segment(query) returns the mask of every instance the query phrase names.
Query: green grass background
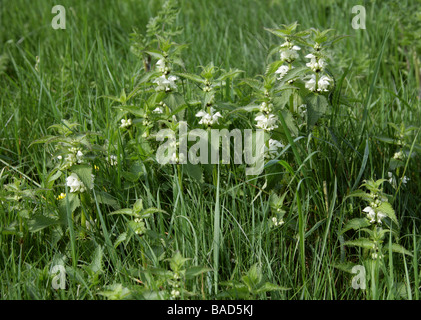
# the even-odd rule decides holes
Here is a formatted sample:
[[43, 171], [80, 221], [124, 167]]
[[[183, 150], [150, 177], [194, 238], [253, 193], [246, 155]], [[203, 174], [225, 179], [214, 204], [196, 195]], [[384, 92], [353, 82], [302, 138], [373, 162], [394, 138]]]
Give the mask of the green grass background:
[[[258, 221], [267, 216], [267, 204], [260, 198], [250, 205], [258, 190], [225, 176], [227, 186], [234, 186], [246, 194], [242, 200], [234, 199], [229, 188], [222, 187], [220, 197], [222, 225], [219, 230], [221, 238], [219, 279], [225, 280], [239, 276], [255, 262], [261, 263], [268, 280], [294, 289], [270, 294], [272, 299], [347, 299], [362, 298], [395, 299], [419, 297], [419, 257], [394, 260], [394, 267], [379, 280], [379, 291], [369, 293], [351, 288], [350, 277], [333, 268], [332, 263], [341, 257], [337, 234], [344, 218], [357, 215], [360, 209], [343, 202], [343, 197], [352, 186], [360, 169], [366, 140], [370, 141], [370, 153], [363, 179], [386, 177], [387, 162], [395, 150], [378, 143], [371, 137], [391, 134], [387, 122], [421, 125], [419, 69], [420, 42], [416, 25], [421, 5], [416, 1], [400, 1], [398, 6], [392, 1], [261, 1], [254, 0], [224, 1], [194, 0], [180, 2], [181, 12], [176, 23], [185, 29], [176, 40], [190, 44], [183, 57], [188, 71], [199, 71], [198, 66], [211, 62], [223, 68], [237, 68], [245, 71], [248, 77], [263, 73], [269, 48], [280, 40], [263, 29], [298, 21], [302, 28], [335, 29], [337, 33], [351, 35], [336, 45], [331, 65], [333, 73], [338, 78], [351, 66], [344, 83], [343, 93], [358, 100], [348, 112], [340, 112], [331, 129], [334, 133], [318, 144], [321, 155], [314, 164], [314, 189], [305, 191], [309, 198], [304, 206], [308, 219], [308, 232], [315, 223], [329, 217], [325, 211], [310, 206], [310, 198], [325, 206], [322, 183], [327, 180], [328, 200], [334, 217], [330, 225], [323, 223], [314, 238], [307, 243], [305, 279], [300, 266], [298, 245], [288, 235], [259, 228]], [[119, 94], [122, 88], [132, 89], [143, 65], [130, 51], [129, 35], [134, 27], [144, 30], [148, 19], [156, 14], [163, 2], [126, 0], [59, 1], [66, 9], [66, 30], [54, 30], [51, 26], [53, 1], [3, 0], [0, 6], [0, 137], [0, 157], [4, 170], [2, 176], [24, 173], [35, 181], [42, 182], [49, 150], [42, 145], [28, 146], [32, 141], [48, 133], [46, 128], [62, 119], [70, 119], [81, 124], [83, 129], [95, 131], [101, 128], [112, 131], [111, 102], [101, 96]], [[137, 267], [142, 255], [136, 243], [116, 255], [121, 269], [109, 268], [98, 285], [70, 285], [66, 291], [53, 292], [45, 280], [45, 273], [58, 249], [39, 233], [26, 236], [23, 244], [17, 237], [1, 235], [0, 278], [1, 299], [98, 299], [97, 292], [106, 284], [120, 282], [127, 286], [135, 285], [125, 271]], [[172, 207], [175, 213], [187, 217], [190, 223], [175, 223], [173, 232], [176, 248], [199, 264], [212, 267], [212, 218], [215, 198], [194, 185], [189, 186], [183, 203], [160, 204], [156, 184], [148, 191], [141, 187], [132, 189], [152, 205]], [[421, 179], [419, 157], [408, 168], [407, 175], [411, 180], [406, 190], [400, 192], [394, 207], [402, 226], [401, 234], [403, 243], [414, 254], [420, 249], [419, 227]], [[366, 30], [355, 30], [351, 28], [352, 6], [363, 4], [367, 11]], [[82, 265], [92, 252], [92, 243], [80, 241], [76, 243]], [[122, 203], [133, 204], [129, 191], [125, 190], [116, 196]], [[15, 218], [2, 213], [0, 223], [6, 227]], [[104, 244], [104, 239], [97, 233], [93, 242]], [[214, 298], [211, 291], [200, 293], [200, 297]], [[108, 225], [110, 233], [119, 221], [110, 221]], [[109, 176], [111, 185], [119, 179], [118, 174]], [[35, 69], [37, 55], [39, 59], [39, 73]], [[363, 121], [363, 111], [367, 109], [367, 119]], [[200, 292], [200, 281], [195, 289]]]

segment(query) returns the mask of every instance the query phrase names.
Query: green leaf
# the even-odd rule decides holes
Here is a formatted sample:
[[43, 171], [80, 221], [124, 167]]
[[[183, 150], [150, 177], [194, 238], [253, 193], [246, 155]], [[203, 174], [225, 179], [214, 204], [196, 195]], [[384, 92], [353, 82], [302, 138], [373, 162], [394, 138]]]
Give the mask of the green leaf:
[[183, 105], [186, 104], [184, 99], [182, 95], [178, 93], [172, 93], [168, 95], [168, 96], [164, 101], [172, 111]]
[[133, 213], [138, 214], [143, 210], [143, 201], [142, 199], [138, 199], [133, 206]]
[[114, 244], [114, 248], [117, 248], [118, 246], [118, 245], [127, 240], [127, 232], [124, 232], [120, 234], [116, 240]]
[[199, 266], [195, 266], [187, 269], [186, 268], [185, 277], [186, 279], [190, 279], [195, 277], [201, 274], [211, 271], [211, 269], [206, 267]]
[[106, 287], [105, 286], [106, 290], [102, 291], [101, 290], [98, 294], [103, 296], [110, 300], [123, 300], [129, 298], [131, 292], [128, 288], [124, 287], [120, 284], [113, 284], [115, 285], [110, 285]]
[[134, 216], [135, 216], [139, 215], [135, 213], [134, 214], [133, 209], [129, 208], [125, 208], [121, 209], [114, 211], [108, 214], [111, 214], [109, 215], [124, 214]]
[[103, 263], [102, 265], [103, 257], [103, 250], [102, 246], [98, 245], [95, 250], [92, 256], [92, 260], [91, 264], [86, 267], [92, 274], [101, 273], [103, 272]]
[[358, 238], [360, 239], [352, 240], [348, 241], [343, 244], [346, 246], [355, 246], [367, 249], [375, 249], [375, 243], [369, 239], [365, 238]]
[[256, 290], [253, 292], [256, 294], [264, 293], [272, 291], [278, 291], [282, 290], [284, 291], [289, 290], [292, 288], [283, 287], [269, 282], [265, 282]]
[[251, 292], [253, 291], [262, 280], [262, 276], [261, 269], [259, 268], [257, 263], [256, 262], [249, 270], [241, 279], [246, 284], [250, 291]]
[[377, 210], [385, 214], [394, 222], [398, 225], [398, 222], [396, 217], [395, 212], [393, 208], [390, 203], [386, 202], [382, 202], [380, 206], [377, 209]]
[[28, 227], [30, 232], [36, 232], [41, 230], [45, 228], [60, 224], [60, 220], [47, 217], [41, 214], [33, 217], [33, 219], [29, 220], [28, 221]]
[[157, 213], [163, 213], [168, 214], [167, 212], [161, 209], [155, 208], [156, 207], [151, 207], [144, 210], [140, 213], [138, 215], [139, 218], [147, 218], [151, 216], [152, 214]]
[[177, 272], [181, 270], [183, 266], [186, 261], [191, 260], [188, 258], [184, 258], [179, 251], [176, 251], [172, 257], [168, 259], [167, 259], [170, 263], [171, 270], [174, 272]]
[[343, 263], [335, 263], [334, 262], [333, 267], [345, 272], [349, 273], [353, 273], [352, 270], [355, 265], [356, 267], [356, 264], [354, 263], [347, 262]]
[[186, 79], [193, 80], [191, 81], [197, 82], [203, 84], [204, 84], [206, 80], [199, 76], [194, 74], [186, 73], [175, 73], [176, 75]]
[[[233, 288], [227, 289], [222, 292], [218, 293], [217, 297], [220, 299], [225, 298], [235, 299], [239, 300], [244, 299], [249, 299], [250, 297], [250, 293], [248, 289], [245, 285], [241, 284], [237, 285], [231, 285], [229, 286], [233, 286]], [[229, 285], [228, 283], [221, 282], [220, 285]]]
[[292, 136], [297, 136], [298, 134], [298, 128], [295, 123], [294, 117], [293, 116], [289, 110], [288, 110], [285, 109], [280, 111], [282, 114], [285, 121], [287, 127], [290, 131]]
[[190, 163], [189, 163], [181, 165], [183, 166], [183, 172], [189, 177], [193, 179], [199, 183], [200, 184], [202, 184], [204, 181], [203, 170], [202, 166], [198, 165], [194, 165]]
[[[391, 248], [392, 251], [396, 253], [401, 253], [412, 257], [413, 255], [413, 254], [402, 246], [398, 244], [394, 243], [392, 243]], [[386, 250], [386, 247], [385, 248]]]
[[96, 199], [97, 199], [98, 203], [99, 203], [111, 206], [114, 210], [118, 210], [120, 207], [120, 206], [117, 200], [109, 194], [103, 191], [98, 191]]
[[307, 98], [307, 124], [309, 128], [312, 128], [321, 117], [326, 113], [328, 105], [328, 102], [325, 96], [320, 95], [316, 94], [311, 94], [309, 98]]
[[67, 200], [69, 204], [69, 210], [72, 214], [80, 205], [80, 199], [78, 195], [74, 193], [68, 193], [64, 199], [60, 200], [59, 207], [60, 220], [65, 224], [67, 224]]
[[79, 178], [83, 183], [87, 189], [92, 189], [93, 187], [92, 169], [91, 165], [76, 165], [78, 166], [74, 166], [71, 168], [72, 172], [76, 173]]
[[359, 230], [358, 229], [370, 226], [370, 222], [365, 218], [356, 218], [349, 221], [348, 222], [341, 230], [340, 232], [341, 234], [351, 229], [355, 230]]

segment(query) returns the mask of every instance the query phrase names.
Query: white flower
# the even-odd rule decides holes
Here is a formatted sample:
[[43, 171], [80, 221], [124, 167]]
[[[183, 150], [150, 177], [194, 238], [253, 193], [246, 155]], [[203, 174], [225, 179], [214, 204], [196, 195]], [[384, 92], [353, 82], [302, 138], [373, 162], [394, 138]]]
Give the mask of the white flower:
[[370, 221], [370, 223], [374, 223], [376, 222], [380, 224], [383, 222], [381, 221], [386, 215], [379, 211], [376, 215], [376, 213], [372, 207], [368, 206], [362, 210], [367, 213], [367, 217]]
[[184, 163], [185, 157], [184, 153], [179, 153], [178, 157], [177, 154], [174, 152], [171, 157], [169, 161], [171, 164], [180, 163]]
[[284, 224], [284, 223], [283, 219], [279, 219], [279, 221], [276, 217], [272, 217], [272, 219], [271, 219], [274, 225], [276, 226], [280, 226]]
[[411, 179], [405, 176], [402, 178], [401, 177], [401, 181], [404, 185], [405, 184]]
[[308, 63], [306, 63], [306, 66], [310, 68], [313, 72], [318, 72], [323, 71], [324, 67], [325, 69], [326, 64], [325, 60], [318, 58], [312, 54], [309, 54], [304, 57], [311, 59], [312, 60]]
[[[289, 67], [285, 65], [283, 65], [279, 67], [275, 72], [275, 74], [279, 74], [279, 77], [278, 75], [277, 80], [281, 80], [287, 73], [289, 71]], [[292, 66], [291, 70], [293, 68]]]
[[388, 215], [386, 215], [379, 211], [378, 213], [377, 211], [377, 223], [381, 224], [382, 222], [381, 220], [387, 216]]
[[374, 223], [375, 222], [375, 218], [376, 214], [374, 210], [369, 206], [363, 209], [363, 211], [367, 213], [367, 217], [370, 221], [370, 223]]
[[155, 113], [162, 114], [163, 113], [163, 109], [160, 107], [158, 107], [154, 109], [153, 112]]
[[163, 59], [159, 59], [156, 64], [157, 70], [162, 73], [166, 72], [165, 71], [165, 60]]
[[318, 82], [318, 91], [325, 91], [327, 92], [330, 85], [330, 81], [332, 81], [329, 77], [324, 75], [324, 76], [321, 77]]
[[171, 296], [174, 298], [178, 298], [176, 297], [180, 296], [180, 291], [174, 289], [171, 291]]
[[296, 50], [290, 49], [285, 49], [287, 50], [282, 50], [280, 55], [280, 59], [288, 63], [291, 63], [296, 60], [299, 56]]
[[286, 48], [297, 51], [301, 50], [301, 48], [299, 46], [295, 45], [293, 45], [293, 43], [289, 41], [285, 41], [281, 46], [282, 48]]
[[260, 128], [264, 130], [270, 131], [275, 129], [279, 126], [276, 125], [276, 123], [278, 119], [274, 114], [266, 114], [268, 115], [263, 114], [259, 114], [255, 119], [255, 121], [257, 121], [256, 127]]
[[76, 157], [77, 161], [79, 164], [83, 162], [82, 156], [83, 158], [83, 154], [79, 149], [76, 154]]
[[[330, 81], [333, 81], [327, 76], [324, 75], [318, 80], [317, 85], [317, 91], [322, 92], [320, 91], [324, 91], [327, 92], [330, 86]], [[311, 91], [316, 91], [316, 75], [312, 74], [310, 78], [305, 84], [305, 87]]]
[[316, 79], [315, 75], [312, 75], [309, 80], [305, 83], [305, 87], [311, 91], [316, 91]]
[[285, 147], [280, 141], [272, 139], [269, 139], [268, 143], [268, 147], [265, 146], [265, 150], [267, 151], [267, 157], [271, 159], [275, 158], [278, 153], [278, 149], [280, 148], [284, 148]]
[[122, 128], [126, 128], [132, 125], [132, 121], [131, 119], [125, 120], [126, 119], [121, 119], [121, 123], [120, 127]]
[[118, 160], [116, 155], [110, 155], [108, 160], [111, 166], [114, 166], [118, 164]]
[[303, 115], [305, 115], [307, 111], [307, 105], [305, 104], [301, 104], [298, 108], [298, 112], [302, 114]]
[[395, 160], [403, 160], [403, 152], [401, 151], [397, 152], [396, 152], [393, 157]]
[[60, 155], [58, 156], [57, 157], [58, 160], [62, 160], [62, 156]]
[[388, 172], [388, 176], [389, 178], [388, 182], [395, 188], [396, 188], [396, 179], [393, 175], [392, 172]]
[[152, 82], [157, 84], [157, 87], [154, 89], [157, 91], [170, 91], [177, 88], [175, 84], [175, 82], [177, 79], [177, 77], [173, 76], [169, 76], [168, 78], [164, 75], [162, 75], [154, 80], [154, 81]]
[[218, 124], [218, 121], [222, 116], [219, 111], [215, 113], [215, 110], [212, 106], [210, 109], [210, 113], [206, 112], [202, 110], [198, 112], [195, 116], [197, 117], [201, 117], [201, 119], [198, 124], [202, 124], [210, 126], [214, 124]]
[[66, 183], [69, 188], [70, 186], [70, 191], [71, 193], [78, 192], [84, 192], [85, 190], [84, 184], [82, 182], [79, 178], [75, 173], [73, 173], [68, 177], [66, 179]]
[[265, 113], [269, 113], [273, 111], [273, 104], [269, 103], [271, 104], [265, 103], [267, 102], [262, 102], [262, 103], [259, 109], [260, 109], [261, 112]]

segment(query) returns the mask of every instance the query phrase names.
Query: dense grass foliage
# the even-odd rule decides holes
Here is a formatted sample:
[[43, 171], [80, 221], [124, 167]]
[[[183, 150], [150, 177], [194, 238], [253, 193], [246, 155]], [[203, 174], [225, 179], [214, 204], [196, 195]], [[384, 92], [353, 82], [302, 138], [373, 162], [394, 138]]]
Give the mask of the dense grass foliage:
[[[335, 87], [327, 97], [328, 105], [322, 116], [310, 126], [297, 110], [299, 97], [285, 102], [297, 122], [297, 131], [290, 133], [279, 123], [284, 150], [277, 162], [257, 177], [250, 177], [233, 164], [206, 166], [203, 171], [176, 165], [159, 166], [147, 153], [153, 143], [146, 145], [140, 131], [121, 129], [120, 120], [129, 114], [118, 108], [127, 106], [123, 96], [138, 89], [145, 76], [144, 62], [132, 51], [134, 27], [139, 34], [145, 34], [147, 22], [161, 10], [163, 1], [129, 0], [59, 1], [66, 9], [66, 30], [54, 30], [51, 26], [53, 1], [3, 1], [0, 10], [0, 268], [0, 299], [220, 299], [224, 298], [275, 299], [419, 299], [420, 285], [421, 137], [421, 68], [420, 4], [416, 1], [263, 1], [181, 0], [174, 25], [182, 30], [171, 39], [188, 45], [181, 54], [184, 65], [179, 67], [178, 73], [199, 74], [211, 61], [218, 68], [244, 71], [226, 82], [217, 98], [239, 108], [253, 103], [255, 91], [241, 84], [241, 80], [264, 74], [268, 65], [279, 57], [267, 54], [283, 40], [264, 29], [299, 23], [299, 29], [334, 29], [333, 34], [349, 36], [334, 44], [329, 54], [329, 72], [335, 80]], [[89, 196], [72, 196], [66, 180], [71, 171], [54, 171], [60, 142], [79, 137], [90, 153], [89, 170], [81, 165], [77, 172], [89, 190]], [[372, 203], [368, 195], [375, 195], [387, 205], [387, 215], [381, 230], [366, 222], [364, 209]], [[363, 4], [366, 9], [366, 29], [352, 29], [352, 6]], [[245, 113], [229, 113], [229, 126], [250, 127], [254, 118]], [[179, 89], [186, 102], [198, 99], [195, 82], [184, 79]], [[366, 289], [354, 289], [352, 268], [361, 264], [366, 270]], [[54, 289], [53, 267], [63, 266], [66, 278], [66, 289]], [[149, 93], [140, 90], [129, 105], [141, 108]], [[44, 143], [49, 135], [58, 136], [57, 143]], [[283, 221], [278, 225], [273, 222], [274, 215]], [[90, 173], [96, 176], [90, 190]], [[200, 108], [190, 112], [190, 120]], [[404, 150], [402, 158], [395, 154]]]

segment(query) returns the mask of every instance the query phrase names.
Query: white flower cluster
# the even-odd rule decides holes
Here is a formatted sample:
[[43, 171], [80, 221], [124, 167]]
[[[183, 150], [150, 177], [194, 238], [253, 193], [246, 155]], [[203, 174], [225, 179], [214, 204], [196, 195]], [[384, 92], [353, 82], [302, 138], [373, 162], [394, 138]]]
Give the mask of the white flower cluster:
[[[397, 186], [397, 181], [395, 176], [394, 176], [392, 172], [388, 172], [388, 177], [389, 177], [388, 181], [396, 190]], [[404, 185], [408, 184], [406, 183], [411, 179], [406, 176], [405, 176], [400, 179], [400, 180], [403, 185]]]
[[289, 70], [295, 68], [292, 66], [290, 67], [286, 65], [281, 65], [274, 73], [278, 75], [277, 80], [282, 80], [283, 77], [287, 74]]
[[[80, 148], [72, 147], [68, 149], [69, 152], [66, 157], [64, 166], [65, 168], [69, 168], [75, 165], [83, 163], [83, 154]], [[57, 159], [62, 160], [62, 156], [58, 156]]]
[[376, 194], [371, 193], [370, 196], [372, 199], [369, 206], [368, 206], [363, 209], [363, 212], [367, 213], [367, 217], [370, 221], [370, 223], [376, 223], [380, 224], [382, 223], [382, 219], [386, 217], [387, 215], [377, 209], [382, 205], [382, 202], [387, 202], [387, 198], [385, 197], [380, 197]]
[[265, 102], [262, 102], [262, 103], [259, 108], [260, 112], [269, 114], [270, 113], [273, 111], [273, 104], [269, 103], [269, 104]]
[[199, 122], [199, 124], [203, 124], [208, 126], [212, 126], [214, 124], [218, 124], [218, 121], [222, 116], [219, 111], [215, 113], [215, 109], [212, 107], [210, 107], [209, 112], [207, 112], [203, 110], [199, 111], [195, 116], [197, 117], [201, 117], [201, 119]]
[[393, 157], [393, 159], [398, 160], [404, 160], [404, 154], [401, 149], [400, 151], [395, 153]]
[[271, 131], [279, 127], [278, 126], [277, 124], [276, 124], [278, 120], [277, 116], [273, 114], [268, 114], [260, 113], [256, 116], [255, 121], [257, 121], [256, 127], [257, 127], [266, 131]]
[[277, 219], [277, 217], [272, 217], [272, 219], [271, 219], [273, 224], [277, 227], [278, 226], [282, 226], [284, 224], [284, 220], [282, 219]]
[[312, 71], [317, 73], [323, 71], [326, 65], [326, 64], [325, 60], [319, 57], [312, 54], [309, 54], [304, 57], [312, 60], [308, 63], [306, 63], [306, 66], [310, 68]]
[[172, 75], [167, 78], [167, 77], [165, 74], [155, 79], [153, 82], [154, 83], [157, 85], [155, 89], [157, 91], [163, 91], [168, 92], [172, 90], [177, 88], [175, 82], [177, 79], [177, 77]]
[[280, 59], [285, 62], [290, 64], [294, 62], [299, 56], [298, 52], [296, 52], [302, 49], [300, 47], [295, 45], [291, 42], [287, 40], [281, 45], [280, 54]]
[[185, 157], [184, 153], [179, 153], [178, 156], [176, 152], [174, 152], [171, 157], [169, 161], [169, 163], [173, 164], [182, 163], [184, 162], [185, 158]]
[[285, 147], [280, 141], [272, 139], [269, 139], [268, 143], [268, 147], [265, 146], [265, 152], [266, 150], [265, 157], [266, 157], [270, 159], [274, 159], [277, 155], [278, 153], [278, 149], [281, 149]]
[[130, 119], [121, 119], [121, 123], [120, 128], [127, 128], [131, 126], [132, 124], [132, 120]]
[[70, 192], [73, 193], [77, 192], [81, 192], [81, 193], [86, 191], [86, 189], [83, 183], [75, 173], [73, 173], [68, 177], [66, 179], [66, 183], [69, 188], [70, 186]]
[[271, 131], [279, 127], [278, 126], [277, 124], [276, 124], [278, 120], [277, 116], [271, 113], [272, 112], [274, 108], [272, 103], [264, 102], [262, 102], [259, 109], [260, 111], [255, 118], [255, 121], [257, 121], [256, 127], [257, 127], [266, 131]]
[[163, 114], [164, 111], [162, 107], [158, 107], [154, 109], [153, 112], [159, 114]]
[[316, 92], [316, 91], [321, 92], [328, 92], [329, 90], [332, 79], [326, 75], [322, 75], [316, 82], [316, 75], [314, 74], [312, 75], [311, 75], [309, 80], [305, 83], [305, 87], [311, 91]]
[[109, 155], [111, 156], [107, 157], [106, 158], [111, 166], [114, 166], [118, 164], [118, 160], [116, 155]]
[[138, 235], [142, 235], [145, 231], [145, 222], [140, 218], [135, 218], [134, 221], [134, 232]]
[[[66, 178], [66, 184], [69, 188], [70, 186], [70, 192], [73, 193], [79, 192], [82, 193], [86, 191], [86, 187], [77, 175], [78, 174], [72, 173], [71, 175]], [[92, 179], [92, 186], [95, 177], [92, 173], [91, 177]]]
[[376, 212], [372, 207], [368, 206], [362, 210], [367, 213], [367, 217], [370, 221], [370, 223], [374, 223], [376, 222], [380, 224], [383, 222], [381, 221], [386, 215], [379, 211], [376, 214]]
[[167, 64], [165, 60], [166, 59], [159, 59], [156, 64], [156, 66], [157, 70], [165, 75], [169, 73], [170, 72], [170, 68]]

